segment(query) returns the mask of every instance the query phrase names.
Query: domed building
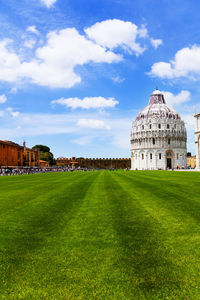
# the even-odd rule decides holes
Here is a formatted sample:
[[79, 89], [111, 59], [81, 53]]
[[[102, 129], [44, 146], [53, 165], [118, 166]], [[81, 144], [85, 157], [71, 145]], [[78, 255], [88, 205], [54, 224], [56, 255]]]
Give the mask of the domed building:
[[176, 111], [167, 105], [163, 95], [159, 90], [155, 90], [151, 96], [148, 104], [138, 115], [132, 125], [131, 138], [131, 169], [134, 170], [138, 169], [139, 170], [147, 169], [151, 170], [156, 169], [171, 169], [179, 167], [185, 167], [187, 163], [187, 155], [186, 144], [187, 138], [185, 125]]

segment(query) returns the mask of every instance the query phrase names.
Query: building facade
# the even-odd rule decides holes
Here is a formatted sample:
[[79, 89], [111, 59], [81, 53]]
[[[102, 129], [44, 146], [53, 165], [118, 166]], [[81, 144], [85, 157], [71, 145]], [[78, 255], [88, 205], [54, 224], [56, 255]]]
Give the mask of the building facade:
[[27, 166], [31, 167], [40, 166], [40, 151], [39, 149], [35, 149], [27, 148], [25, 143], [24, 141], [23, 148], [23, 166]]
[[140, 170], [145, 169], [155, 170], [156, 169], [169, 169], [185, 167], [187, 163], [187, 151], [186, 146], [187, 138], [185, 125], [176, 111], [167, 105], [163, 95], [159, 90], [155, 90], [151, 96], [148, 104], [138, 115], [132, 125], [131, 136], [131, 169], [135, 170], [136, 169]]
[[82, 158], [74, 158], [76, 157], [68, 158], [61, 157], [56, 160], [56, 165], [59, 166], [67, 166], [72, 167], [72, 166], [76, 167], [92, 169], [110, 169], [114, 168], [115, 169], [121, 169], [130, 168], [131, 166], [131, 162], [130, 158]]
[[200, 170], [200, 113], [199, 113], [195, 115], [195, 137], [196, 153], [196, 169], [199, 170]]
[[188, 156], [187, 159], [187, 166], [192, 169], [196, 168], [196, 156]]
[[4, 141], [0, 140], [0, 166], [23, 166], [23, 147], [22, 147], [15, 143], [8, 141]]
[[28, 148], [27, 148], [25, 144], [22, 146], [10, 141], [4, 141], [0, 140], [0, 167], [17, 167], [30, 166], [28, 167], [35, 166], [39, 166], [40, 155], [40, 151]]

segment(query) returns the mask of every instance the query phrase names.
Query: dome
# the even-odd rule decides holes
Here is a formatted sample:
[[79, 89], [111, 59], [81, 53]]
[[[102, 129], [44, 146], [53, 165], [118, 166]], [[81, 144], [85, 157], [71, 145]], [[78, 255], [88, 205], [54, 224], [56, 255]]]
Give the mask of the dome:
[[157, 89], [151, 94], [154, 95], [158, 95], [163, 94]]
[[140, 112], [136, 118], [136, 121], [139, 121], [143, 119], [148, 119], [154, 117], [159, 118], [180, 119], [180, 117], [176, 111], [174, 109], [167, 105], [163, 95], [159, 90], [155, 90], [150, 97], [148, 105]]
[[138, 169], [141, 170], [149, 169], [149, 170], [181, 168], [186, 166], [187, 160], [187, 147], [186, 149], [187, 135], [184, 122], [180, 117], [178, 113], [166, 103], [163, 93], [157, 89], [151, 94], [148, 104], [137, 116], [132, 125], [130, 140], [131, 148], [131, 169], [134, 170]]

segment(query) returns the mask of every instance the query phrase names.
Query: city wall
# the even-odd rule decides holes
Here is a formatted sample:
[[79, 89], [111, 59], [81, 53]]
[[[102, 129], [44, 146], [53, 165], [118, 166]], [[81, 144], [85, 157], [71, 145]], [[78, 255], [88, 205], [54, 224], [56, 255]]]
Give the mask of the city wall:
[[72, 166], [91, 169], [112, 169], [110, 168], [121, 169], [130, 168], [131, 166], [131, 159], [129, 158], [58, 158], [56, 161], [56, 165], [59, 166]]

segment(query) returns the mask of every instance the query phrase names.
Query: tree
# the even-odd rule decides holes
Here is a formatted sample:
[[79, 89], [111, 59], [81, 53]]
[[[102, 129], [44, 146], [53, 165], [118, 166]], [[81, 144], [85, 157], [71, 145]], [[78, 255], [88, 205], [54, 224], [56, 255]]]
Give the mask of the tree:
[[36, 146], [32, 147], [32, 149], [39, 149], [40, 151], [40, 160], [48, 161], [50, 165], [54, 165], [56, 163], [52, 152], [50, 152], [50, 148], [48, 146], [42, 145], [34, 145]]
[[32, 149], [38, 149], [42, 152], [50, 152], [50, 148], [48, 146], [42, 145], [34, 145], [36, 146], [32, 147]]

